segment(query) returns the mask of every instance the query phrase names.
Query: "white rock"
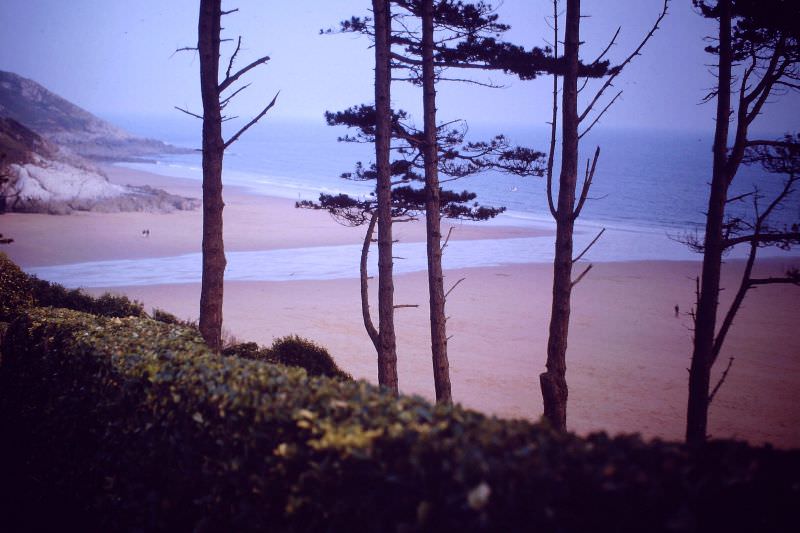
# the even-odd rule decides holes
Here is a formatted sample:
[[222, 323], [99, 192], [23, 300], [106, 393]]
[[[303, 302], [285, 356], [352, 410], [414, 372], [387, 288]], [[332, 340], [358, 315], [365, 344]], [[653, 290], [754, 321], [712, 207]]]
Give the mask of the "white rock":
[[46, 162], [39, 160], [39, 164], [9, 165], [9, 172], [12, 178], [13, 188], [7, 196], [14, 196], [17, 201], [25, 203], [32, 201], [48, 203], [55, 201], [69, 201], [74, 199], [89, 200], [96, 200], [120, 196], [127, 192], [126, 188], [109, 182], [105, 177], [95, 172], [79, 168], [60, 162], [50, 161]]

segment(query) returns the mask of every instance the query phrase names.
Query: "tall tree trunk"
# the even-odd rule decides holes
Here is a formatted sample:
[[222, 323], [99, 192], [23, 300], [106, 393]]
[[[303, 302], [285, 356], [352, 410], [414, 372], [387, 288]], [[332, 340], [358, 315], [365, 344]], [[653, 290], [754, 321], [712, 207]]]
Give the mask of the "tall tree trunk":
[[394, 304], [392, 228], [390, 154], [391, 130], [391, 114], [390, 91], [391, 81], [390, 48], [391, 21], [389, 0], [372, 0], [375, 29], [375, 92], [376, 126], [375, 142], [377, 171], [378, 253], [378, 303], [379, 321], [378, 380], [379, 384], [391, 390], [394, 394], [398, 394], [396, 339], [394, 325]]
[[720, 0], [719, 5], [719, 55], [716, 122], [713, 150], [713, 163], [712, 180], [706, 221], [701, 284], [695, 319], [694, 344], [689, 377], [689, 397], [687, 409], [686, 443], [697, 445], [704, 442], [707, 434], [707, 418], [709, 398], [710, 372], [714, 357], [714, 344], [723, 248], [723, 225], [729, 180], [727, 146], [731, 105], [731, 70], [732, 66], [731, 45], [731, 0]]
[[551, 316], [547, 352], [546, 372], [539, 375], [543, 398], [544, 415], [555, 430], [566, 431], [566, 412], [568, 393], [566, 378], [566, 356], [571, 303], [573, 252], [574, 214], [577, 182], [578, 140], [577, 84], [580, 16], [580, 0], [568, 0], [567, 5], [564, 50], [566, 65], [562, 91], [562, 152], [556, 222], [556, 233]]
[[422, 21], [422, 70], [424, 133], [423, 155], [424, 161], [426, 208], [426, 238], [428, 271], [432, 357], [436, 402], [450, 403], [452, 399], [447, 348], [444, 284], [442, 267], [440, 187], [438, 177], [438, 151], [437, 140], [435, 75], [433, 59], [434, 36], [433, 11], [433, 0], [423, 0]]
[[198, 48], [200, 59], [200, 79], [203, 108], [203, 131], [202, 135], [203, 163], [203, 228], [202, 251], [202, 279], [199, 326], [201, 334], [211, 349], [218, 352], [221, 348], [221, 339], [224, 272], [226, 265], [223, 240], [222, 166], [224, 150], [224, 142], [222, 137], [219, 80], [221, 0], [201, 0], [198, 28]]

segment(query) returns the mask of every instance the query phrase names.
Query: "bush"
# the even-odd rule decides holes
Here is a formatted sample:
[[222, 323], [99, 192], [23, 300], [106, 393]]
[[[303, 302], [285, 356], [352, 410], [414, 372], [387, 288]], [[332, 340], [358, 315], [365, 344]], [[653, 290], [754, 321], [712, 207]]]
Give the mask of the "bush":
[[198, 329], [197, 323], [193, 321], [180, 319], [175, 315], [166, 311], [156, 308], [152, 309], [152, 318], [157, 321], [168, 324], [184, 326], [185, 327], [194, 329]]
[[347, 379], [353, 378], [340, 369], [326, 349], [307, 339], [294, 335], [275, 339], [268, 351], [268, 360], [289, 366], [298, 366], [304, 368], [311, 376], [323, 376]]
[[[25, 273], [4, 255], [0, 252], [0, 297], [0, 320], [12, 318], [17, 309], [24, 309], [32, 305], [68, 309], [100, 316], [124, 318], [130, 316], [143, 318], [148, 317], [142, 304], [125, 296], [106, 293], [98, 297], [91, 296], [78, 289], [68, 289], [59, 284], [40, 279]], [[222, 354], [304, 368], [310, 375], [352, 379], [350, 375], [340, 370], [326, 349], [309, 340], [294, 335], [276, 339], [270, 348], [260, 348], [254, 343], [240, 343], [229, 333], [223, 332], [225, 337]], [[152, 319], [163, 323], [182, 326], [197, 330], [197, 323], [180, 319], [173, 314], [159, 309], [153, 309]]]
[[256, 342], [247, 342], [232, 345], [224, 348], [221, 352], [221, 355], [228, 357], [238, 357], [243, 359], [267, 361], [267, 349], [261, 349]]
[[295, 335], [291, 335], [274, 340], [270, 348], [261, 348], [255, 343], [251, 342], [235, 344], [222, 350], [222, 356], [234, 356], [251, 360], [258, 360], [276, 364], [304, 368], [310, 376], [323, 376], [340, 379], [353, 380], [352, 376], [340, 369], [326, 349], [307, 339]]
[[124, 296], [107, 293], [97, 297], [86, 294], [81, 289], [67, 289], [62, 285], [44, 280], [31, 275], [30, 279], [33, 289], [33, 296], [38, 306], [62, 308], [103, 316], [124, 318], [128, 316], [147, 317], [143, 305]]
[[7, 257], [4, 253], [0, 252], [0, 321], [7, 320], [13, 317], [18, 310], [27, 308], [35, 304], [32, 292], [32, 287], [29, 276], [22, 271], [18, 266]]
[[67, 289], [62, 285], [37, 278], [24, 272], [2, 252], [0, 252], [0, 320], [12, 318], [17, 312], [32, 306], [64, 308], [109, 317], [125, 317], [130, 316], [147, 317], [142, 304], [122, 296], [106, 293], [98, 297], [91, 296], [78, 289]]
[[4, 340], [0, 379], [0, 459], [1, 483], [14, 489], [3, 501], [13, 511], [3, 521], [24, 519], [26, 529], [70, 523], [84, 530], [169, 531], [519, 531], [792, 531], [797, 522], [797, 502], [800, 495], [800, 453], [751, 448], [743, 443], [716, 442], [696, 453], [680, 445], [657, 442], [646, 444], [633, 435], [613, 438], [600, 434], [583, 439], [519, 421], [498, 420], [456, 407], [434, 406], [418, 398], [394, 398], [365, 383], [309, 377], [305, 371], [209, 353], [195, 331], [146, 319], [99, 318], [65, 310], [35, 309], [13, 321]]

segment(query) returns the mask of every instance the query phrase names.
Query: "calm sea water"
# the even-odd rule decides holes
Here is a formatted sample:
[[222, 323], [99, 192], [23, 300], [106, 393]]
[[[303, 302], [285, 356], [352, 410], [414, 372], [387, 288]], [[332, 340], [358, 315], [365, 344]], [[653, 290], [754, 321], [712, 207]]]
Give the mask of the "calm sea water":
[[[678, 233], [702, 228], [711, 171], [711, 133], [610, 129], [599, 125], [581, 142], [582, 167], [598, 145], [601, 153], [589, 201], [583, 212], [581, 221], [615, 228], [661, 230]], [[337, 137], [348, 132], [346, 128], [329, 127], [320, 122], [259, 124], [232, 146], [225, 158], [225, 182], [231, 184], [249, 186], [258, 192], [292, 198], [316, 199], [320, 192], [344, 192], [367, 195], [371, 185], [340, 179], [341, 173], [352, 170], [356, 161], [372, 162], [372, 146], [337, 142]], [[478, 192], [478, 201], [486, 205], [505, 206], [509, 213], [505, 218], [549, 222], [544, 178], [507, 176], [494, 171], [450, 183], [451, 188]], [[147, 122], [129, 122], [128, 127], [138, 133], [154, 136], [181, 146], [196, 148], [199, 144], [199, 128]], [[545, 127], [519, 128], [483, 127], [470, 129], [469, 140], [489, 139], [492, 135], [503, 133], [515, 143], [546, 151], [548, 133]], [[783, 177], [768, 174], [756, 167], [743, 167], [731, 187], [734, 195], [750, 192], [756, 186], [767, 198], [779, 191]], [[201, 179], [200, 153], [164, 158], [156, 165], [130, 165], [136, 167], [165, 174]], [[780, 220], [791, 223], [800, 217], [800, 203], [795, 199], [793, 207], [778, 214]], [[750, 202], [730, 206], [737, 215], [746, 216], [753, 211]]]
[[[579, 220], [576, 249], [589, 242], [600, 228], [608, 229], [585, 259], [593, 261], [616, 261], [650, 259], [681, 260], [700, 259], [675, 239], [702, 229], [711, 169], [711, 140], [708, 134], [643, 130], [617, 130], [599, 126], [582, 141], [582, 158], [589, 158], [597, 145], [602, 148], [590, 197]], [[372, 162], [372, 146], [337, 142], [347, 129], [329, 127], [320, 122], [258, 124], [235, 144], [225, 156], [225, 184], [249, 187], [253, 192], [295, 199], [316, 199], [320, 192], [343, 192], [365, 196], [371, 192], [370, 184], [340, 179], [341, 173], [352, 170], [356, 161]], [[357, 276], [358, 251], [349, 247], [231, 254], [226, 279], [325, 279]], [[73, 286], [105, 286], [199, 281], [199, 258], [195, 255], [152, 260], [93, 263], [63, 267], [32, 269], [39, 276]], [[544, 178], [524, 178], [490, 172], [451, 183], [452, 189], [476, 191], [481, 204], [506, 207], [508, 212], [489, 223], [554, 227], [547, 208]], [[544, 262], [552, 260], [552, 237], [461, 243], [449, 250], [444, 265], [451, 268], [525, 262]], [[199, 145], [199, 123], [120, 120], [116, 122], [137, 134], [159, 138], [176, 145], [193, 148]], [[202, 176], [200, 153], [163, 157], [152, 163], [132, 163], [125, 166], [157, 173], [200, 180]], [[546, 151], [547, 128], [480, 128], [471, 128], [468, 138], [481, 141], [502, 132], [515, 143]], [[744, 167], [733, 183], [732, 194], [744, 194], [758, 188], [767, 199], [781, 189], [783, 177], [766, 174], [758, 168]], [[425, 269], [424, 248], [411, 243], [402, 255], [411, 258], [398, 268], [401, 272]], [[790, 224], [800, 219], [800, 204], [797, 197], [775, 216], [778, 224]], [[730, 205], [731, 212], [742, 217], [752, 216], [752, 203]], [[779, 251], [764, 249], [762, 256], [779, 255]], [[741, 257], [744, 250], [732, 253], [730, 257]]]

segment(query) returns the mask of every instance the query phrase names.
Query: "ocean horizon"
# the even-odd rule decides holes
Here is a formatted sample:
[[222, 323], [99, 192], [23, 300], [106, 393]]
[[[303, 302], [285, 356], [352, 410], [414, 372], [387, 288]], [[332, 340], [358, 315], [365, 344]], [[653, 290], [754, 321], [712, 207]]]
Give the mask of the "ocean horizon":
[[[631, 230], [642, 228], [682, 232], [703, 229], [712, 164], [712, 132], [678, 131], [637, 128], [608, 128], [599, 123], [581, 142], [581, 171], [598, 146], [601, 150], [589, 199], [578, 222]], [[340, 137], [352, 132], [345, 127], [329, 127], [321, 120], [258, 124], [225, 151], [224, 184], [246, 187], [257, 193], [293, 199], [317, 200], [320, 192], [367, 196], [373, 191], [372, 183], [342, 179], [340, 174], [353, 171], [356, 162], [370, 163], [375, 159], [372, 145], [336, 141]], [[448, 189], [475, 191], [479, 204], [507, 208], [500, 220], [507, 225], [510, 219], [540, 223], [551, 223], [546, 201], [545, 178], [512, 176], [495, 171], [448, 182]], [[197, 148], [200, 144], [198, 121], [191, 123], [117, 118], [132, 133], [153, 137], [184, 148]], [[544, 126], [480, 126], [468, 128], [467, 141], [488, 140], [496, 134], [505, 134], [512, 143], [547, 152], [549, 129]], [[151, 162], [122, 163], [127, 167], [175, 177], [202, 180], [201, 153], [159, 156]], [[731, 196], [751, 193], [756, 187], [766, 202], [782, 187], [782, 176], [766, 174], [759, 166], [743, 165], [731, 186]], [[730, 214], [739, 217], [752, 216], [753, 206], [749, 201], [729, 205]], [[776, 221], [790, 224], [800, 216], [800, 204], [795, 209], [776, 214]], [[558, 152], [557, 148], [554, 185], [557, 194]], [[781, 133], [763, 134], [767, 138], [781, 138]]]
[[[600, 145], [601, 153], [589, 199], [576, 225], [576, 250], [581, 250], [604, 227], [606, 232], [583, 259], [587, 262], [650, 260], [701, 260], [701, 256], [679, 241], [703, 231], [711, 164], [711, 139], [696, 132], [676, 132], [636, 129], [609, 129], [599, 125], [580, 143], [584, 160]], [[269, 124], [268, 120], [243, 136], [225, 155], [224, 184], [246, 188], [250, 193], [300, 200], [316, 200], [321, 192], [369, 196], [372, 184], [342, 179], [340, 175], [353, 169], [356, 162], [371, 163], [373, 145], [336, 142], [348, 129], [311, 122]], [[226, 280], [257, 280], [326, 279], [357, 277], [359, 251], [352, 245], [343, 246], [230, 253]], [[97, 287], [200, 282], [199, 253], [173, 257], [99, 262], [31, 268], [27, 270], [39, 276], [69, 286]], [[506, 207], [507, 211], [493, 220], [476, 224], [508, 225], [555, 229], [547, 206], [544, 178], [510, 176], [494, 171], [448, 183], [451, 189], [475, 191], [480, 204]], [[552, 261], [553, 236], [531, 238], [452, 242], [444, 259], [445, 269]], [[117, 163], [124, 167], [167, 176], [202, 180], [201, 153], [163, 155], [146, 162]], [[199, 144], [199, 128], [139, 119], [116, 120], [133, 133], [158, 138], [176, 146], [193, 148]], [[503, 132], [512, 142], [547, 152], [548, 128], [496, 127], [470, 128], [467, 139], [482, 140]], [[758, 168], [743, 166], [732, 186], [732, 195], [744, 194], [757, 188], [766, 199], [776, 194], [782, 184], [780, 176], [769, 176]], [[422, 243], [399, 243], [407, 260], [397, 264], [397, 273], [418, 271], [426, 268]], [[790, 224], [800, 216], [800, 205], [776, 213], [775, 224]], [[732, 215], [752, 218], [753, 204], [743, 202], [730, 206]], [[767, 247], [759, 252], [760, 257], [786, 256], [786, 252]], [[745, 257], [746, 247], [739, 247], [726, 257], [732, 259]]]

